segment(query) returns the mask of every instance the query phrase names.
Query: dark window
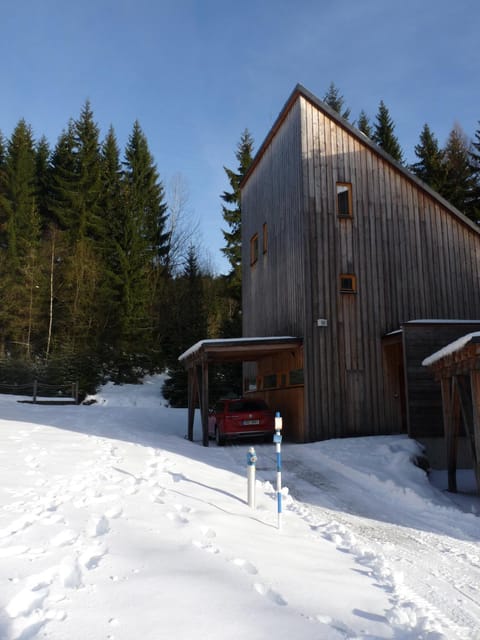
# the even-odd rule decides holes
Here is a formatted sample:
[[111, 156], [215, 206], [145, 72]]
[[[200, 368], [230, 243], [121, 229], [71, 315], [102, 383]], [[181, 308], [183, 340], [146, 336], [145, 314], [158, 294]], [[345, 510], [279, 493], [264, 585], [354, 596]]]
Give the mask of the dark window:
[[352, 216], [352, 187], [350, 183], [336, 183], [337, 209], [337, 214], [340, 216], [348, 217]]
[[271, 375], [264, 376], [263, 384], [263, 388], [266, 389], [271, 388], [275, 388], [277, 385], [277, 375], [275, 374], [269, 374]]
[[304, 384], [304, 373], [303, 369], [296, 369], [298, 370], [293, 370], [289, 372], [289, 384], [292, 385], [300, 385]]
[[265, 402], [261, 400], [254, 399], [248, 400], [238, 400], [230, 402], [228, 408], [228, 413], [243, 412], [249, 412], [263, 410], [267, 409], [267, 406]]
[[340, 291], [344, 293], [355, 293], [357, 288], [356, 281], [356, 276], [352, 274], [341, 274], [340, 277]]

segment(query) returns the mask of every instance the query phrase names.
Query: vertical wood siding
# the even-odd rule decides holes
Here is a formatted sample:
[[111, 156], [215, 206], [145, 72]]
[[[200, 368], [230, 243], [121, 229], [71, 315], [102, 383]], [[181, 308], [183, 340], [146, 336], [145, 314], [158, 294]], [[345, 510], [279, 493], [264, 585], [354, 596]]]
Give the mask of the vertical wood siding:
[[[409, 320], [425, 318], [480, 319], [480, 235], [407, 176], [369, 146], [304, 96], [299, 95], [259, 160], [242, 190], [243, 276], [243, 302], [244, 336], [295, 334], [304, 338], [305, 406], [308, 440], [348, 435], [392, 432], [398, 428], [385, 401], [386, 385], [381, 338]], [[349, 219], [336, 216], [336, 182], [352, 183], [353, 216]], [[250, 268], [249, 241], [254, 232], [261, 235], [263, 222], [268, 225], [268, 251]], [[339, 292], [339, 275], [352, 272], [357, 278], [357, 293], [349, 294]], [[317, 327], [317, 318], [327, 318], [328, 327]]]

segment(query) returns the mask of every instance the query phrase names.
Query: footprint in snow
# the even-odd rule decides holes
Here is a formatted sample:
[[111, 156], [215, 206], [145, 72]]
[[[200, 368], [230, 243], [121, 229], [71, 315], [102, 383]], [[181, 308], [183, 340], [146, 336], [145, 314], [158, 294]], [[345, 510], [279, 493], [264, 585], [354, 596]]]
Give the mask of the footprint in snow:
[[84, 566], [88, 570], [95, 569], [98, 565], [100, 560], [107, 552], [106, 546], [102, 544], [98, 544], [87, 548], [79, 557], [79, 563]]
[[67, 530], [62, 531], [51, 539], [50, 544], [53, 547], [60, 547], [72, 544], [76, 541], [77, 537], [76, 532], [70, 529], [65, 529]]
[[220, 553], [220, 549], [212, 542], [216, 537], [216, 532], [208, 526], [201, 526], [200, 530], [202, 534], [202, 539], [198, 540], [196, 539], [192, 540], [192, 544], [197, 548], [212, 554], [216, 554]]
[[189, 523], [189, 519], [181, 514], [177, 512], [171, 512], [171, 511], [166, 513], [166, 517], [175, 524], [179, 525], [185, 525]]
[[285, 606], [289, 603], [278, 593], [261, 583], [255, 583], [254, 586], [255, 591], [261, 595], [266, 597], [276, 604], [280, 606]]
[[90, 537], [96, 537], [101, 536], [107, 533], [110, 528], [108, 519], [104, 514], [99, 517], [95, 517], [91, 518], [87, 526], [87, 532]]
[[258, 574], [258, 571], [254, 564], [244, 559], [240, 558], [236, 558], [232, 561], [234, 565], [239, 567], [240, 568], [245, 572], [250, 575], [254, 575]]

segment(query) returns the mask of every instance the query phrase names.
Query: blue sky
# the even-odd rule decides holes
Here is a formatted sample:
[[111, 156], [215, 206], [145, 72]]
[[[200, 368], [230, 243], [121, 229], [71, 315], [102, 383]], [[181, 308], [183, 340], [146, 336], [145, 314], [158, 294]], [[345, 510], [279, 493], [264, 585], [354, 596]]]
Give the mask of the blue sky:
[[239, 2], [208, 0], [1, 0], [0, 79], [0, 129], [7, 138], [22, 116], [31, 125], [37, 138], [44, 134], [53, 146], [70, 118], [76, 118], [88, 97], [103, 138], [112, 123], [122, 151], [136, 119], [141, 123], [166, 189], [174, 176], [180, 174], [188, 187], [187, 209], [193, 220], [199, 219], [201, 242], [209, 249], [217, 270], [224, 271], [227, 266], [220, 251], [223, 244], [220, 194], [229, 186], [222, 166], [236, 168], [235, 149], [243, 129], [249, 128], [258, 148], [297, 82], [321, 98], [333, 80], [356, 118], [363, 108], [374, 121], [380, 100], [384, 100], [395, 123], [397, 135], [408, 161], [414, 161], [413, 148], [426, 121], [443, 145], [456, 121], [470, 137], [480, 125], [480, 3], [476, 0], [249, 0]]

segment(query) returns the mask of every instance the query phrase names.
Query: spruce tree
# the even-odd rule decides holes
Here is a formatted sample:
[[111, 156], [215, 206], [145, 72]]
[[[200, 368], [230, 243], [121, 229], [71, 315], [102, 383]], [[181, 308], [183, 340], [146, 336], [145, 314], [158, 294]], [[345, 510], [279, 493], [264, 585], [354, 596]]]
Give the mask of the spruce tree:
[[360, 113], [357, 124], [357, 128], [369, 138], [371, 139], [373, 136], [373, 131], [371, 126], [370, 121], [365, 111], [363, 109]]
[[[127, 375], [132, 369], [133, 357], [142, 356], [144, 363], [154, 367], [154, 353], [158, 348], [161, 337], [159, 333], [165, 306], [163, 282], [168, 253], [168, 234], [165, 230], [166, 226], [167, 206], [164, 200], [164, 189], [149, 149], [146, 138], [138, 122], [135, 122], [126, 147], [122, 180], [123, 190], [122, 205], [118, 213], [121, 217], [121, 236], [118, 246], [118, 255], [122, 285], [119, 307], [120, 337], [119, 345], [123, 360], [122, 371]], [[138, 345], [143, 347], [140, 355]]]
[[459, 125], [455, 125], [449, 135], [444, 151], [444, 157], [445, 179], [441, 194], [453, 205], [474, 221], [479, 219], [479, 212], [476, 207], [475, 198], [475, 177], [472, 172], [468, 141], [465, 134]]
[[470, 167], [472, 175], [472, 180], [473, 184], [472, 191], [471, 205], [475, 212], [475, 219], [480, 220], [480, 128], [476, 130], [469, 152], [470, 160]]
[[190, 245], [183, 271], [175, 283], [176, 295], [172, 302], [176, 312], [172, 319], [172, 324], [168, 334], [167, 361], [169, 378], [164, 385], [163, 392], [164, 396], [172, 406], [187, 406], [188, 397], [187, 392], [187, 373], [183, 365], [178, 362], [178, 356], [193, 344], [207, 337], [207, 317], [203, 287], [203, 276], [198, 263], [197, 251], [194, 246]]
[[340, 94], [339, 90], [333, 82], [331, 82], [328, 89], [323, 98], [323, 102], [324, 102], [331, 108], [335, 111], [343, 118], [348, 121], [350, 114], [350, 108], [344, 108], [344, 104], [345, 102], [344, 97]]
[[403, 163], [403, 153], [394, 132], [395, 126], [391, 117], [388, 109], [382, 99], [380, 103], [375, 122], [373, 136], [372, 140], [395, 160], [400, 163]]
[[51, 222], [48, 209], [49, 201], [49, 193], [51, 174], [50, 159], [51, 155], [50, 146], [44, 135], [36, 145], [36, 167], [37, 189], [37, 196], [38, 208], [43, 230], [48, 227], [49, 222]]
[[4, 164], [1, 173], [0, 218], [3, 231], [0, 282], [0, 294], [2, 298], [2, 323], [5, 336], [11, 340], [12, 351], [29, 359], [35, 350], [33, 344], [39, 316], [39, 298], [38, 294], [39, 272], [38, 258], [40, 242], [40, 223], [37, 204], [36, 159], [33, 136], [31, 129], [24, 120], [20, 120], [13, 132], [7, 147]]
[[231, 191], [224, 191], [221, 197], [225, 204], [222, 207], [223, 218], [229, 227], [228, 231], [222, 231], [226, 245], [222, 251], [228, 260], [231, 268], [228, 277], [230, 295], [235, 305], [235, 310], [232, 316], [233, 323], [229, 330], [235, 332], [230, 335], [241, 335], [240, 317], [241, 297], [241, 252], [242, 248], [241, 217], [240, 184], [250, 167], [253, 157], [253, 139], [249, 131], [245, 129], [237, 146], [236, 157], [239, 166], [236, 171], [224, 167], [231, 187]]
[[411, 166], [412, 172], [419, 178], [429, 185], [431, 188], [440, 193], [442, 192], [445, 180], [445, 174], [444, 157], [437, 140], [426, 123], [421, 131], [419, 144], [415, 145], [415, 154], [419, 160]]

